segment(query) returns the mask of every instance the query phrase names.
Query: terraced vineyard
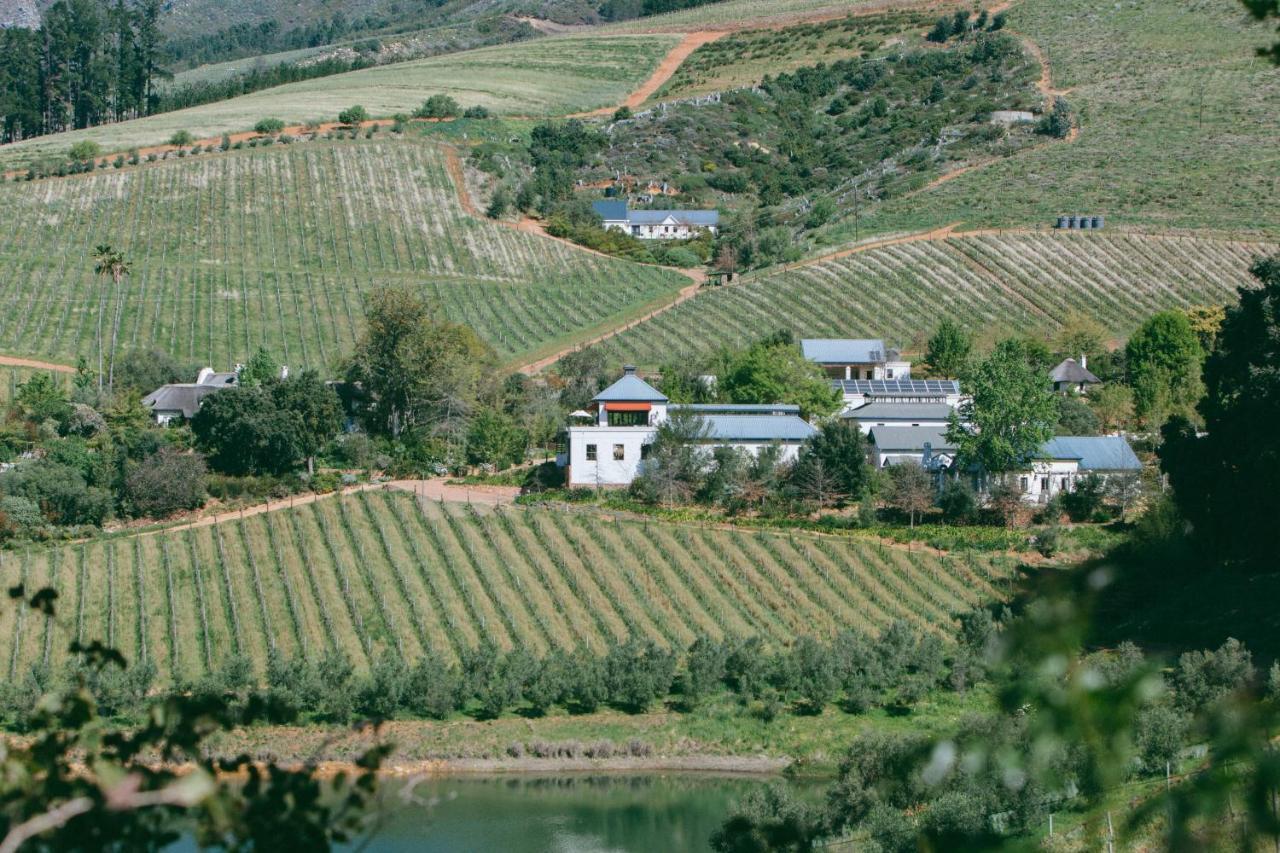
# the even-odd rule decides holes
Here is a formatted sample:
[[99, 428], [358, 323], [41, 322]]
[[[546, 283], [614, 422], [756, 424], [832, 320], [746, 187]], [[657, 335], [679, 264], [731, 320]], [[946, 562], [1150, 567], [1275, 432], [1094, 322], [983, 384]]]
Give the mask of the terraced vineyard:
[[1253, 282], [1247, 271], [1253, 258], [1276, 249], [1273, 245], [1208, 239], [1078, 234], [1005, 234], [891, 245], [789, 270], [763, 272], [728, 287], [704, 291], [695, 298], [600, 344], [610, 361], [654, 366], [672, 359], [706, 356], [722, 345], [742, 346], [782, 327], [807, 337], [875, 336], [904, 346], [931, 330], [946, 315], [981, 333], [1050, 332], [1075, 311], [1098, 319], [1118, 336], [1125, 336], [1147, 316], [1164, 308], [1233, 302], [1238, 287]]
[[386, 648], [415, 660], [427, 646], [449, 656], [484, 639], [541, 653], [552, 646], [602, 648], [612, 639], [638, 634], [681, 648], [699, 635], [764, 635], [779, 640], [855, 627], [874, 632], [897, 618], [946, 631], [952, 615], [1000, 596], [1016, 566], [1012, 559], [956, 555], [944, 558], [837, 538], [696, 528], [631, 520], [610, 523], [596, 516], [544, 509], [490, 509], [458, 504], [422, 504], [405, 492], [366, 492], [214, 526], [82, 545], [27, 555], [3, 554], [3, 583], [55, 586], [63, 606], [52, 630], [31, 615], [6, 607], [0, 615], [0, 671], [12, 678], [34, 664], [60, 664], [70, 639], [104, 639], [133, 659], [150, 659], [171, 682], [195, 677], [234, 654], [248, 655], [262, 673], [268, 652], [313, 656], [336, 649], [361, 669]]
[[[471, 217], [463, 211], [439, 149], [416, 141], [360, 141], [258, 149], [69, 179], [0, 186], [0, 201], [12, 226], [0, 249], [0, 351], [73, 363], [76, 355], [96, 353], [96, 313], [102, 309], [108, 353], [132, 346], [153, 346], [226, 369], [263, 343], [289, 365], [329, 366], [347, 351], [361, 324], [362, 295], [380, 284], [399, 281], [418, 285], [437, 298], [450, 318], [471, 324], [505, 356], [526, 354], [581, 329], [621, 319], [633, 309], [688, 283], [676, 273], [597, 256]], [[92, 273], [91, 249], [104, 242], [123, 249], [134, 265], [119, 294]]]

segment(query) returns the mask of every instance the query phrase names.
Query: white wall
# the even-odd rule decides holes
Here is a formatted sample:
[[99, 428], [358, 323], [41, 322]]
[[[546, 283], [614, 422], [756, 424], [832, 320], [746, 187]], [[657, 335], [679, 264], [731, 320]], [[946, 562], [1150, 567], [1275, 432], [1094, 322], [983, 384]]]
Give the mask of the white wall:
[[[612, 427], [591, 426], [569, 428], [569, 486], [621, 486], [630, 484], [640, 472], [642, 446], [651, 442], [657, 433], [655, 427]], [[587, 445], [596, 445], [596, 461], [590, 461], [587, 457]], [[622, 445], [623, 459], [619, 461], [614, 458], [615, 445]]]
[[869, 434], [872, 428], [879, 427], [907, 427], [911, 426], [930, 427], [945, 431], [949, 424], [949, 420], [923, 418], [908, 420], [878, 420], [873, 418], [864, 420], [852, 417], [864, 434]]
[[1015, 475], [1018, 484], [1023, 493], [1023, 500], [1030, 503], [1045, 503], [1060, 492], [1073, 490], [1079, 474], [1078, 462], [1074, 460], [1048, 460], [1034, 463], [1031, 470], [1019, 472]]

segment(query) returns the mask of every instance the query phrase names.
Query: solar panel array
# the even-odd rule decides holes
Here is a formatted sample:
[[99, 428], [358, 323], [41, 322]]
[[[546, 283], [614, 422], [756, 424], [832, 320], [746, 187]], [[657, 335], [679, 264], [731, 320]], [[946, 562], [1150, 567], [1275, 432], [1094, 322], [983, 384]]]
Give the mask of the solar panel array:
[[925, 379], [921, 380], [839, 380], [837, 384], [845, 394], [859, 394], [871, 396], [926, 395], [959, 394], [959, 384], [957, 380]]

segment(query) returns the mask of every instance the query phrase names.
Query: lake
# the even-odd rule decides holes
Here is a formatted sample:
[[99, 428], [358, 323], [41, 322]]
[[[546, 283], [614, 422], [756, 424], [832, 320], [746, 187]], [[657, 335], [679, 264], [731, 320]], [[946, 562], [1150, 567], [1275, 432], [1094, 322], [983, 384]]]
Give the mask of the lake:
[[412, 786], [412, 803], [406, 803], [406, 782], [384, 782], [385, 800], [393, 810], [385, 826], [366, 849], [380, 853], [415, 851], [462, 853], [470, 851], [593, 853], [600, 851], [709, 851], [709, 839], [731, 810], [734, 801], [777, 778], [724, 777], [695, 774], [616, 775], [583, 773], [543, 777], [512, 776], [431, 778]]

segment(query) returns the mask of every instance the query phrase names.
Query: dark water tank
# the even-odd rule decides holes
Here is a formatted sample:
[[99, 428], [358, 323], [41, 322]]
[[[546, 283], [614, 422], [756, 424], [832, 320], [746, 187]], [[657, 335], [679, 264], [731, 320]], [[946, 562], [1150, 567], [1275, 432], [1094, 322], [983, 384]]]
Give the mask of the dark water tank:
[[1104, 216], [1092, 216], [1092, 228], [1096, 230], [1101, 230], [1104, 226]]
[[1078, 227], [1082, 230], [1089, 230], [1091, 226], [1091, 220], [1089, 216], [1080, 216], [1078, 219]]
[[1067, 216], [1068, 222], [1067, 228], [1072, 229], [1077, 228], [1078, 220], [1076, 216]]
[[1058, 216], [1056, 226], [1054, 226], [1058, 229], [1064, 229], [1068, 227], [1068, 217], [1064, 216]]

